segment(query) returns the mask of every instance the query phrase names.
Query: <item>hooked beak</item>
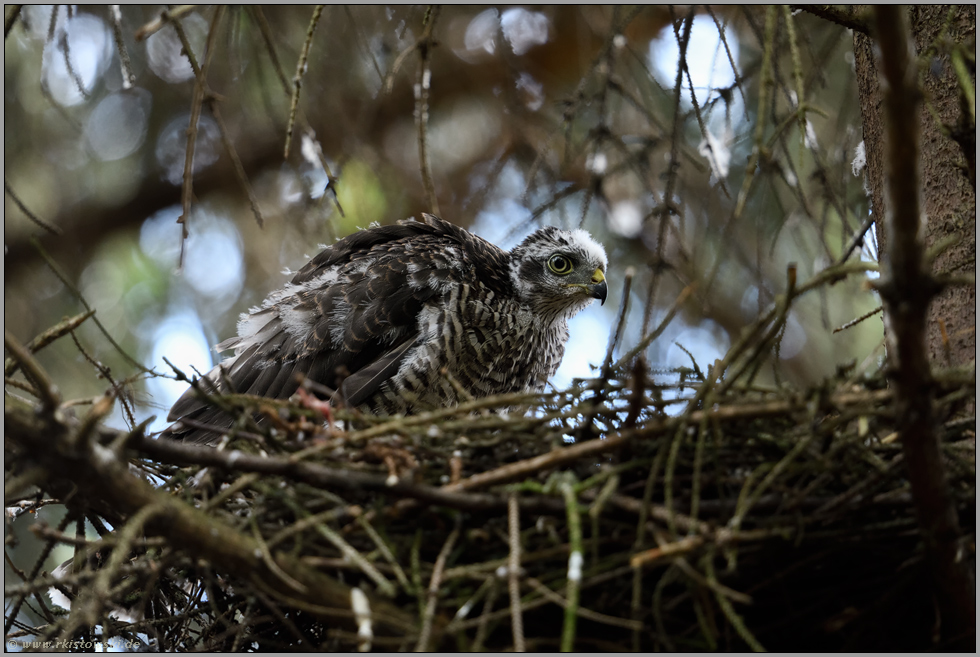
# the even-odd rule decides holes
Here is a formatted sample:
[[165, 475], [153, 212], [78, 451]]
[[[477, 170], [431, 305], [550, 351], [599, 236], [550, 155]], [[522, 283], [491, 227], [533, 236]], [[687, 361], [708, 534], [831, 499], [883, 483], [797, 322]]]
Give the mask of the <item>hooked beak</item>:
[[603, 306], [607, 296], [607, 286], [604, 275], [601, 269], [597, 268], [593, 274], [591, 279], [591, 283], [588, 287], [589, 292], [592, 297], [600, 300], [601, 304]]

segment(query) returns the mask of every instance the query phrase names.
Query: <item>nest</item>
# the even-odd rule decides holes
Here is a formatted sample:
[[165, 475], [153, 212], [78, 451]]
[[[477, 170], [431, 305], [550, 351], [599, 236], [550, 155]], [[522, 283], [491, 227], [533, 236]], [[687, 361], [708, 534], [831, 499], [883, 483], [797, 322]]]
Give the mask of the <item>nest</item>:
[[[242, 420], [218, 449], [180, 444], [99, 428], [97, 409], [81, 421], [40, 406], [7, 400], [8, 490], [13, 473], [35, 472], [35, 483], [69, 505], [65, 526], [40, 530], [47, 541], [76, 544], [75, 565], [54, 576], [36, 572], [8, 589], [8, 638], [23, 641], [102, 641], [171, 650], [511, 650], [585, 650], [906, 649], [932, 646], [936, 614], [894, 415], [893, 394], [885, 382], [843, 367], [835, 378], [807, 391], [752, 384], [752, 360], [742, 359], [742, 379], [717, 376], [729, 363], [677, 372], [654, 372], [635, 357], [614, 365], [608, 358], [601, 377], [560, 392], [482, 399], [408, 418], [375, 418], [327, 408], [306, 392], [289, 404], [233, 396], [222, 401], [237, 409]], [[961, 546], [966, 560], [975, 554], [975, 420], [946, 420], [942, 444], [949, 489], [968, 541]], [[949, 419], [975, 396], [973, 369], [936, 375], [934, 409]], [[80, 528], [87, 517], [104, 535], [99, 541], [63, 533], [72, 517]], [[71, 615], [43, 603], [52, 587], [73, 600]], [[23, 604], [48, 620], [35, 628], [14, 620]], [[28, 439], [47, 443], [27, 451]]]

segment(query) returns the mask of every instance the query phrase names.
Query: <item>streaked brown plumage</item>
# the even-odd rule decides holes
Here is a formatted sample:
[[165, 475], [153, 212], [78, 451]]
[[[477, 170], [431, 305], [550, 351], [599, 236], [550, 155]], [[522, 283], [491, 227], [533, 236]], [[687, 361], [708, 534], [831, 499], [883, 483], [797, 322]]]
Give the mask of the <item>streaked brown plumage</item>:
[[[423, 220], [367, 229], [346, 237], [317, 255], [292, 278], [291, 282], [240, 319], [237, 337], [218, 344], [218, 350], [234, 349], [234, 354], [206, 376], [205, 389], [287, 399], [299, 387], [299, 374], [337, 391], [347, 404], [378, 414], [411, 413], [458, 402], [456, 389], [441, 371], [446, 371], [472, 397], [542, 389], [559, 366], [568, 336], [567, 320], [597, 298], [605, 300], [606, 253], [587, 233], [547, 227], [536, 231], [509, 253], [461, 228], [428, 214]], [[172, 407], [168, 420], [177, 422], [163, 433], [168, 437], [213, 444], [232, 423], [231, 418], [189, 390]], [[210, 430], [180, 424], [186, 418]]]

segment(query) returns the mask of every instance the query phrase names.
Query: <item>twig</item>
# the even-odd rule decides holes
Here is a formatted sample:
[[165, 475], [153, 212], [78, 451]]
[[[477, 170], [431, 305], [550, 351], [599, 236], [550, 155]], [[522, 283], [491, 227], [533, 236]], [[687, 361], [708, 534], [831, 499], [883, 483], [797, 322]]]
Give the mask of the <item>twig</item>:
[[264, 218], [261, 212], [257, 196], [249, 181], [243, 164], [231, 139], [216, 100], [213, 96], [209, 95], [208, 100], [210, 110], [219, 130], [223, 145], [231, 160], [238, 181], [249, 202], [251, 209], [259, 228], [264, 228]]
[[57, 236], [61, 236], [63, 234], [60, 228], [47, 223], [40, 219], [26, 207], [13, 191], [5, 177], [4, 182], [5, 191], [28, 219], [40, 227]]
[[[765, 154], [763, 140], [770, 99], [771, 88], [774, 84], [773, 61], [773, 51], [775, 50], [776, 6], [768, 6], [766, 13], [765, 33], [763, 45], [762, 78], [760, 82], [759, 99], [756, 124], [753, 137], [754, 145], [745, 170], [745, 176], [737, 198], [734, 210], [722, 229], [722, 243], [728, 239], [729, 232], [739, 222], [757, 179], [758, 168]], [[706, 293], [710, 290], [724, 257], [724, 249], [716, 257], [712, 267], [706, 277], [704, 289]]]
[[839, 327], [834, 329], [832, 333], [837, 333], [843, 331], [852, 327], [883, 311], [883, 306], [879, 306], [874, 309], [866, 313], [859, 317], [849, 321]]
[[[160, 507], [153, 505], [148, 505], [132, 516], [119, 531], [116, 544], [105, 566], [100, 571], [91, 589], [91, 599], [84, 603], [72, 607], [79, 610], [78, 621], [87, 625], [96, 625], [103, 603], [109, 600], [109, 590], [120, 568], [129, 560], [132, 548], [142, 538], [144, 526], [149, 520], [162, 511]], [[69, 629], [73, 626], [69, 624], [62, 633], [62, 637], [69, 638], [72, 633]]]
[[60, 403], [60, 394], [48, 375], [30, 353], [15, 337], [9, 330], [5, 328], [4, 343], [13, 360], [17, 361], [26, 376], [33, 383], [35, 393], [42, 403], [44, 410], [52, 413]]
[[80, 75], [75, 69], [72, 63], [68, 39], [68, 31], [66, 29], [59, 34], [60, 45], [64, 58], [66, 70], [82, 97], [87, 100], [92, 96], [85, 87]]
[[689, 564], [684, 556], [680, 556], [673, 561], [679, 570], [692, 579], [700, 585], [711, 589], [716, 592], [733, 601], [743, 604], [752, 604], [752, 597], [723, 585], [716, 580], [709, 580]]
[[565, 502], [570, 548], [567, 573], [567, 586], [565, 611], [560, 644], [562, 652], [570, 652], [574, 650], [582, 569], [584, 561], [582, 539], [581, 521], [577, 497], [571, 479], [572, 475], [566, 473], [565, 480], [558, 486]]
[[[747, 627], [739, 614], [735, 611], [727, 597], [715, 585], [712, 589], [719, 606], [726, 617], [739, 635], [754, 652], [765, 652], [765, 648], [759, 642]], [[707, 582], [718, 585], [713, 563], [713, 555], [709, 553], [704, 559], [706, 572]]]
[[[685, 57], [684, 73], [688, 83], [690, 94], [690, 99], [692, 106], [702, 139], [707, 140], [708, 136], [708, 131], [705, 124], [700, 105], [697, 99], [697, 95]], [[725, 196], [730, 199], [730, 193], [724, 178], [718, 178], [717, 183]], [[674, 22], [675, 37], [679, 37], [676, 22]], [[673, 19], [673, 6], [669, 6], [669, 10]], [[723, 41], [724, 35], [719, 32], [719, 39]]]
[[[70, 450], [67, 445], [70, 428], [56, 418], [49, 428], [32, 410], [7, 403], [5, 410], [5, 438], [27, 452], [34, 461], [50, 469], [49, 484], [72, 481], [83, 499], [98, 500], [110, 506], [114, 513], [130, 518], [146, 506], [160, 506], [160, 511], [144, 525], [146, 536], [165, 536], [172, 544], [210, 562], [222, 571], [251, 582], [262, 590], [296, 608], [312, 610], [315, 614], [352, 619], [351, 612], [338, 613], [337, 609], [350, 609], [350, 588], [336, 580], [306, 566], [296, 557], [281, 553], [273, 555], [279, 568], [306, 588], [307, 594], [297, 594], [267, 567], [256, 542], [228, 524], [189, 505], [132, 474], [128, 462], [114, 459], [106, 448], [94, 442], [85, 450]], [[382, 599], [372, 599], [371, 606], [376, 613], [375, 621], [399, 628], [412, 628], [410, 618], [402, 610]]]
[[458, 525], [450, 534], [443, 546], [436, 560], [427, 592], [427, 598], [425, 610], [423, 616], [423, 622], [415, 652], [425, 652], [429, 650], [429, 644], [439, 591], [446, 562], [460, 533]]
[[746, 119], [748, 119], [748, 103], [745, 95], [743, 77], [740, 75], [738, 67], [735, 62], [725, 34], [725, 26], [720, 23], [710, 5], [706, 5], [705, 9], [715, 24], [721, 42], [724, 47], [735, 81], [735, 85], [741, 95], [743, 102], [743, 109], [745, 113]]
[[616, 371], [628, 364], [644, 351], [655, 339], [660, 336], [673, 319], [677, 312], [693, 291], [697, 285], [693, 283], [683, 289], [670, 307], [658, 326], [652, 331], [641, 339], [637, 345], [612, 366], [612, 371]]
[[288, 587], [300, 594], [304, 594], [308, 592], [307, 587], [284, 571], [276, 562], [267, 543], [260, 533], [257, 523], [256, 516], [253, 514], [249, 519], [249, 524], [252, 530], [252, 535], [257, 546], [257, 550], [266, 566], [272, 574]]
[[926, 345], [926, 326], [929, 304], [938, 287], [923, 267], [924, 247], [918, 236], [921, 217], [919, 166], [919, 108], [922, 95], [917, 82], [917, 70], [909, 50], [910, 39], [903, 6], [875, 6], [875, 12], [882, 71], [886, 84], [882, 85], [886, 132], [885, 146], [887, 254], [885, 274], [878, 287], [885, 305], [889, 358], [894, 369], [896, 385], [895, 406], [897, 421], [912, 489], [915, 510], [942, 615], [941, 633], [948, 639], [975, 630], [975, 584], [966, 559], [960, 559], [958, 544], [961, 534], [957, 514], [947, 482], [939, 441], [939, 432], [932, 405], [934, 386]]
[[[222, 143], [232, 162], [236, 177], [247, 197], [253, 214], [260, 228], [264, 228], [264, 220], [254, 190], [249, 182], [244, 167], [231, 139], [219, 107], [217, 99], [208, 86], [205, 78], [213, 49], [213, 39], [220, 14], [217, 9], [209, 31], [206, 59], [203, 69], [198, 65], [185, 32], [179, 20], [175, 19], [173, 25], [198, 82], [195, 86], [195, 103], [192, 107], [191, 122], [188, 132], [188, 149], [185, 157], [184, 184], [182, 191], [182, 209], [186, 193], [190, 195], [191, 191], [188, 173], [188, 157], [192, 166], [193, 151], [190, 143], [192, 139], [196, 140], [198, 120], [194, 118], [194, 107], [198, 112], [198, 118], [201, 109], [206, 102], [218, 128]], [[183, 248], [187, 235], [186, 224], [182, 216], [177, 222], [182, 224], [181, 263], [183, 262]], [[189, 196], [188, 205], [184, 212], [189, 212]], [[201, 96], [197, 96], [199, 88]]]
[[135, 75], [132, 70], [131, 61], [124, 41], [121, 24], [122, 19], [121, 14], [120, 5], [114, 4], [109, 6], [109, 12], [110, 22], [112, 26], [114, 39], [120, 59], [122, 86], [123, 90], [129, 90], [135, 83]]
[[[606, 353], [600, 371], [599, 380], [605, 382], [610, 378], [614, 351], [619, 346], [625, 331], [625, 325], [630, 302], [630, 295], [632, 283], [635, 276], [635, 270], [634, 266], [628, 266], [624, 274], [622, 295], [615, 325], [609, 336]], [[603, 385], [596, 389], [591, 399], [592, 409], [587, 413], [576, 431], [576, 440], [586, 439], [593, 431], [593, 425], [597, 411], [607, 398], [607, 387]]]
[[433, 180], [428, 150], [428, 132], [430, 87], [431, 83], [430, 52], [435, 43], [432, 37], [434, 26], [440, 11], [440, 6], [436, 5], [428, 7], [424, 20], [424, 30], [417, 43], [420, 56], [418, 79], [414, 90], [416, 103], [415, 115], [418, 133], [418, 141], [421, 176], [426, 195], [429, 211], [437, 216], [441, 216]]
[[667, 227], [672, 214], [679, 213], [674, 204], [673, 195], [679, 166], [678, 151], [681, 140], [681, 131], [682, 115], [680, 109], [683, 76], [687, 66], [687, 52], [695, 8], [691, 7], [684, 21], [682, 32], [677, 36], [679, 52], [679, 56], [675, 81], [673, 105], [673, 125], [671, 133], [671, 142], [670, 157], [666, 175], [666, 182], [661, 203], [658, 210], [659, 220], [656, 253], [652, 279], [648, 291], [642, 331], [645, 334], [652, 318], [661, 274], [664, 267], [664, 258]]
[[623, 280], [623, 291], [620, 306], [617, 315], [614, 331], [610, 333], [606, 354], [603, 363], [601, 371], [601, 378], [606, 379], [610, 376], [612, 367], [612, 358], [615, 350], [620, 345], [625, 329], [626, 318], [629, 306], [631, 287], [636, 271], [634, 267], [630, 266], [625, 269]]
[[797, 98], [795, 112], [799, 120], [800, 136], [800, 163], [802, 167], [807, 122], [806, 115], [805, 94], [801, 61], [792, 12], [788, 6], [783, 5], [783, 17], [789, 43]]
[[[90, 310], [86, 312], [66, 319], [43, 332], [30, 341], [26, 346], [27, 350], [32, 353], [36, 353], [59, 338], [70, 333], [79, 326], [87, 319], [95, 314], [95, 310]], [[17, 361], [11, 359], [7, 359], [4, 364], [4, 376], [7, 377], [11, 376], [17, 371], [18, 365]]]
[[[332, 529], [323, 521], [315, 523], [314, 528], [340, 551], [342, 555], [358, 566], [367, 577], [371, 579], [383, 594], [393, 598], [396, 594], [396, 588], [377, 569], [374, 565], [363, 556], [357, 549], [352, 546], [338, 533]], [[298, 517], [308, 517], [310, 514], [298, 504], [287, 498], [286, 502], [296, 513]]]
[[483, 643], [486, 638], [490, 616], [493, 611], [493, 607], [499, 594], [500, 588], [495, 577], [490, 576], [490, 589], [487, 595], [481, 614], [477, 620], [477, 630], [471, 647], [474, 652], [479, 652], [483, 650]]
[[289, 155], [296, 115], [299, 104], [299, 98], [302, 81], [307, 69], [307, 62], [315, 30], [322, 14], [325, 5], [316, 5], [311, 18], [297, 64], [296, 72], [293, 79], [293, 86], [291, 98], [289, 119], [287, 125], [286, 138], [284, 150], [284, 159], [288, 159]]
[[525, 652], [526, 648], [523, 626], [523, 615], [521, 607], [520, 588], [521, 562], [520, 525], [518, 500], [516, 492], [511, 492], [508, 497], [508, 530], [509, 546], [507, 574], [508, 578], [508, 590], [510, 598], [511, 626], [515, 652]]
[[181, 238], [178, 268], [182, 268], [184, 263], [186, 242], [189, 235], [187, 225], [190, 218], [191, 201], [193, 193], [193, 163], [200, 115], [207, 92], [207, 74], [214, 52], [217, 33], [217, 27], [224, 10], [224, 6], [218, 5], [214, 11], [206, 43], [205, 57], [202, 65], [198, 66], [192, 49], [179, 20], [174, 19], [173, 24], [195, 75], [195, 83], [188, 128], [181, 198], [182, 213], [176, 222], [181, 225]]
[[[57, 546], [57, 540], [47, 540], [37, 556], [31, 571], [27, 576], [22, 578], [27, 583], [35, 583], [52, 550]], [[4, 630], [5, 637], [9, 636], [11, 628], [20, 613], [20, 609], [30, 591], [26, 589], [10, 596], [14, 601], [5, 611], [6, 616]], [[57, 526], [57, 532], [63, 532], [69, 524], [77, 517], [75, 513], [67, 512]], [[3, 554], [9, 566], [13, 567], [6, 549]], [[9, 595], [5, 592], [5, 598]], [[39, 595], [35, 591], [35, 596]], [[16, 568], [12, 569], [17, 572]]]
[[146, 24], [136, 31], [133, 38], [138, 42], [143, 40], [162, 29], [168, 24], [190, 13], [196, 9], [196, 5], [181, 5], [170, 9], [161, 13], [160, 17]]
[[[272, 64], [287, 97], [292, 99], [292, 89], [280, 62], [273, 42], [270, 28], [260, 6], [254, 5], [250, 7], [258, 25]], [[336, 188], [337, 178], [333, 173], [312, 128], [309, 124], [302, 107], [297, 107], [296, 115], [299, 123], [315, 144], [317, 157], [328, 179], [327, 190], [331, 192], [334, 203], [342, 218], [346, 216], [338, 198]]]
[[6, 39], [20, 14], [23, 5], [11, 5], [11, 10], [5, 15], [5, 39]]
[[46, 42], [49, 43], [53, 41], [57, 32], [58, 21], [58, 17], [61, 6], [59, 5], [53, 5], [48, 27]]
[[[579, 606], [576, 613], [581, 618], [629, 630], [642, 630], [644, 626], [642, 622], [607, 615]], [[569, 604], [566, 599], [546, 586], [536, 578], [530, 577], [525, 580], [532, 588], [550, 601], [567, 610]]]
[[835, 5], [789, 5], [792, 9], [805, 11], [825, 20], [859, 32], [865, 35], [871, 35], [871, 25], [867, 17], [857, 8], [850, 6], [846, 6], [842, 9]]
[[411, 586], [402, 568], [395, 558], [390, 548], [382, 537], [369, 521], [365, 513], [357, 516], [356, 521], [365, 531], [391, 566], [395, 574], [396, 578], [406, 592], [411, 591]]
[[634, 568], [638, 568], [656, 561], [687, 553], [703, 545], [705, 539], [701, 536], [691, 536], [635, 554], [630, 558], [630, 566]]
[[860, 228], [854, 234], [840, 257], [835, 264], [844, 264], [858, 246], [863, 244], [866, 234], [874, 224], [874, 216], [869, 213], [868, 217]]
[[[73, 342], [76, 348], [86, 361], [99, 373], [100, 377], [108, 381], [112, 389], [114, 396], [119, 399], [122, 407], [125, 413], [128, 424], [131, 428], [136, 426], [135, 416], [131, 407], [131, 395], [127, 395], [125, 385], [130, 381], [124, 380], [120, 385], [111, 374], [110, 368], [101, 363], [91, 356], [81, 343], [73, 329], [70, 334]], [[97, 400], [94, 402], [97, 406], [101, 401]]]

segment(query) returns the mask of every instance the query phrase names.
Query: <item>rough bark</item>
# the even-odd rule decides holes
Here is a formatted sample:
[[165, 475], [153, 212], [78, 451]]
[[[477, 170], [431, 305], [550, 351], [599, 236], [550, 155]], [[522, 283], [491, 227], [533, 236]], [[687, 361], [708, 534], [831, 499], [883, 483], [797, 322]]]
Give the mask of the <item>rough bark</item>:
[[[924, 240], [927, 249], [951, 237], [955, 243], [938, 256], [933, 264], [933, 273], [954, 275], [976, 272], [976, 208], [975, 167], [969, 158], [975, 157], [975, 126], [970, 125], [962, 104], [963, 97], [947, 47], [940, 46], [938, 53], [931, 55], [923, 62], [921, 56], [935, 46], [945, 30], [945, 41], [973, 50], [976, 36], [976, 5], [957, 6], [951, 13], [949, 6], [914, 6], [909, 10], [908, 21], [922, 69], [919, 77], [924, 97], [919, 114], [921, 142], [920, 169], [922, 210], [927, 218]], [[879, 69], [875, 60], [873, 39], [855, 31], [854, 38], [855, 65], [862, 109], [868, 180], [872, 198], [872, 207], [881, 253], [887, 249], [888, 235], [884, 223], [884, 131]], [[968, 364], [976, 359], [976, 288], [956, 286], [945, 289], [932, 303], [926, 328], [928, 348], [932, 365], [943, 367]]]
[[[975, 8], [912, 8], [907, 25], [904, 8], [876, 7], [877, 57], [869, 38], [855, 34], [855, 57], [862, 103], [869, 180], [884, 269], [878, 288], [884, 301], [889, 362], [896, 390], [895, 405], [917, 519], [932, 577], [944, 648], [961, 649], [973, 643], [975, 632], [975, 586], [973, 572], [962, 551], [960, 527], [948, 486], [939, 444], [943, 430], [933, 408], [934, 389], [931, 368], [948, 364], [966, 365], [975, 360], [975, 289], [963, 287], [946, 288], [937, 299], [941, 277], [975, 270], [975, 188], [970, 163], [961, 147], [964, 131], [959, 130], [960, 143], [950, 137], [953, 125], [962, 127], [960, 86], [949, 62], [942, 62], [942, 55], [975, 35]], [[953, 245], [931, 264], [926, 256], [928, 248], [955, 238]], [[922, 73], [922, 53], [939, 52]], [[910, 23], [914, 44], [908, 44]], [[939, 41], [944, 30], [947, 42]]]

